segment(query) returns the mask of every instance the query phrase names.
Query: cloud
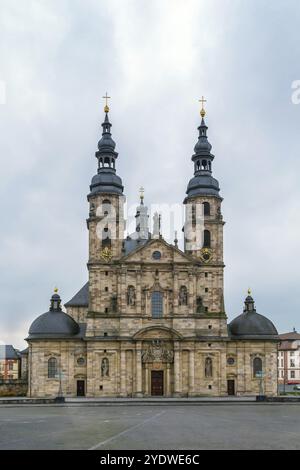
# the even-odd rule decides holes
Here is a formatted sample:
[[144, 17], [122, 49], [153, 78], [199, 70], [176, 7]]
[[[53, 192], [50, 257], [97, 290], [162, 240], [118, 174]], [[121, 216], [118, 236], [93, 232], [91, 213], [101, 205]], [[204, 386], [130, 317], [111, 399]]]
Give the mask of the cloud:
[[117, 169], [123, 180], [129, 206], [138, 200], [138, 187], [144, 185], [146, 203], [181, 203], [192, 171], [191, 157], [196, 140], [199, 120], [197, 99], [203, 94], [207, 97], [207, 114], [208, 134], [216, 157], [213, 164], [214, 176], [220, 180], [225, 224], [225, 302], [230, 319], [241, 312], [243, 299], [248, 285], [252, 287], [258, 311], [270, 317], [282, 332], [298, 326], [296, 290], [300, 280], [298, 265], [299, 241], [299, 154], [298, 133], [300, 107], [291, 102], [291, 83], [299, 78], [297, 63], [299, 55], [298, 27], [300, 12], [298, 2], [224, 1], [109, 1], [28, 1], [24, 4], [12, 0], [1, 3], [0, 80], [6, 84], [6, 104], [0, 104], [0, 193], [1, 229], [0, 240], [1, 338], [17, 347], [26, 346], [22, 341], [32, 320], [46, 310], [53, 286], [58, 285], [64, 301], [68, 300], [86, 280], [87, 234], [85, 223], [88, 209], [86, 199], [90, 181], [96, 169], [95, 149], [99, 139], [102, 116], [101, 97], [107, 90], [111, 97], [112, 130], [119, 154]]

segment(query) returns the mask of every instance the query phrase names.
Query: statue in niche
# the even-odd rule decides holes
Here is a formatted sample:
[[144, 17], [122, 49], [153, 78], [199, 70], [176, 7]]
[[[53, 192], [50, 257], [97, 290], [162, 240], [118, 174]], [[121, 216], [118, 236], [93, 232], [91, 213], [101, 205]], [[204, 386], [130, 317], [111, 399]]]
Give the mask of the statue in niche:
[[205, 377], [212, 377], [212, 359], [208, 357], [207, 359], [206, 357], [205, 364]]
[[201, 296], [197, 296], [196, 301], [196, 313], [201, 313], [205, 311], [205, 309], [203, 305], [203, 301]]
[[112, 295], [111, 300], [111, 311], [115, 313], [116, 311], [117, 313], [117, 295]]
[[109, 362], [108, 358], [103, 358], [101, 364], [101, 376], [104, 377], [108, 377], [109, 375]]
[[129, 286], [127, 290], [127, 304], [130, 306], [134, 306], [135, 304], [135, 288], [133, 286]]
[[185, 286], [181, 286], [179, 292], [179, 306], [186, 305], [187, 305], [188, 297], [187, 292], [187, 288]]

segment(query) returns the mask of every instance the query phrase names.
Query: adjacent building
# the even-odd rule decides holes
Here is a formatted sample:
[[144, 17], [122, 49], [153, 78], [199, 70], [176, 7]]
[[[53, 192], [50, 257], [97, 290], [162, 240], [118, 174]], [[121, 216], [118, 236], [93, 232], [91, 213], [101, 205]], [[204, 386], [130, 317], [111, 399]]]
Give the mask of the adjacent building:
[[[261, 389], [268, 395], [277, 395], [277, 355], [278, 333], [272, 321], [257, 312], [249, 290], [242, 312], [228, 325], [224, 302], [223, 219], [219, 182], [212, 176], [214, 156], [207, 135], [207, 126], [204, 120], [205, 110], [201, 109], [201, 122], [198, 128], [199, 133], [192, 157], [193, 176], [188, 183], [184, 204], [186, 215], [184, 226], [184, 249], [179, 249], [176, 235], [173, 243], [168, 243], [161, 234], [159, 215], [154, 213], [153, 227], [150, 232], [148, 210], [142, 193], [136, 212], [136, 231], [128, 237], [124, 236], [124, 188], [121, 178], [117, 173], [117, 158], [116, 145], [112, 137], [108, 106], [104, 107], [103, 131], [96, 154], [98, 172], [92, 179], [88, 196], [89, 209], [87, 221], [89, 236], [88, 282], [65, 305], [67, 312], [63, 312], [60, 295], [56, 291], [52, 296], [49, 310], [34, 320], [30, 327], [27, 339], [28, 345], [29, 396], [37, 397], [58, 395], [100, 397], [196, 396], [257, 395]], [[165, 185], [165, 175], [157, 174]]]
[[0, 380], [16, 380], [20, 378], [21, 364], [21, 358], [19, 352], [11, 345], [0, 345]]
[[278, 382], [281, 384], [296, 384], [300, 383], [300, 335], [295, 329], [291, 332], [285, 333], [279, 335], [280, 342], [278, 348]]

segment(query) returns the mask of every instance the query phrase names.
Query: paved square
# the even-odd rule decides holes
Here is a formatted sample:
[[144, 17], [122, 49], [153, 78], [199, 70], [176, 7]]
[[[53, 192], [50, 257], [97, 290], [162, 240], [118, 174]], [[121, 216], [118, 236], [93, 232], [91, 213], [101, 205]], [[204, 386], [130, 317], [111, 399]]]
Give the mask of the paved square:
[[203, 404], [194, 406], [134, 406], [78, 406], [74, 405], [58, 406], [0, 406], [0, 449], [147, 449], [300, 449], [300, 404]]

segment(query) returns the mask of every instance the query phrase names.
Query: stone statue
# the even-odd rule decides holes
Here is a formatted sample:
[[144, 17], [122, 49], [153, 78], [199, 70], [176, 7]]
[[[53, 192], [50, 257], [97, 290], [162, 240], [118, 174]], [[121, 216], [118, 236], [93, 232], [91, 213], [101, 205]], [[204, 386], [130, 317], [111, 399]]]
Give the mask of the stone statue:
[[187, 305], [187, 290], [185, 286], [181, 286], [179, 292], [179, 305]]
[[207, 359], [206, 357], [205, 364], [205, 377], [212, 377], [212, 359], [208, 357]]
[[108, 377], [109, 375], [109, 360], [107, 358], [103, 358], [102, 360], [101, 367], [101, 376], [104, 377]]
[[134, 306], [135, 304], [135, 288], [133, 286], [129, 286], [127, 292], [127, 304], [131, 306]]

